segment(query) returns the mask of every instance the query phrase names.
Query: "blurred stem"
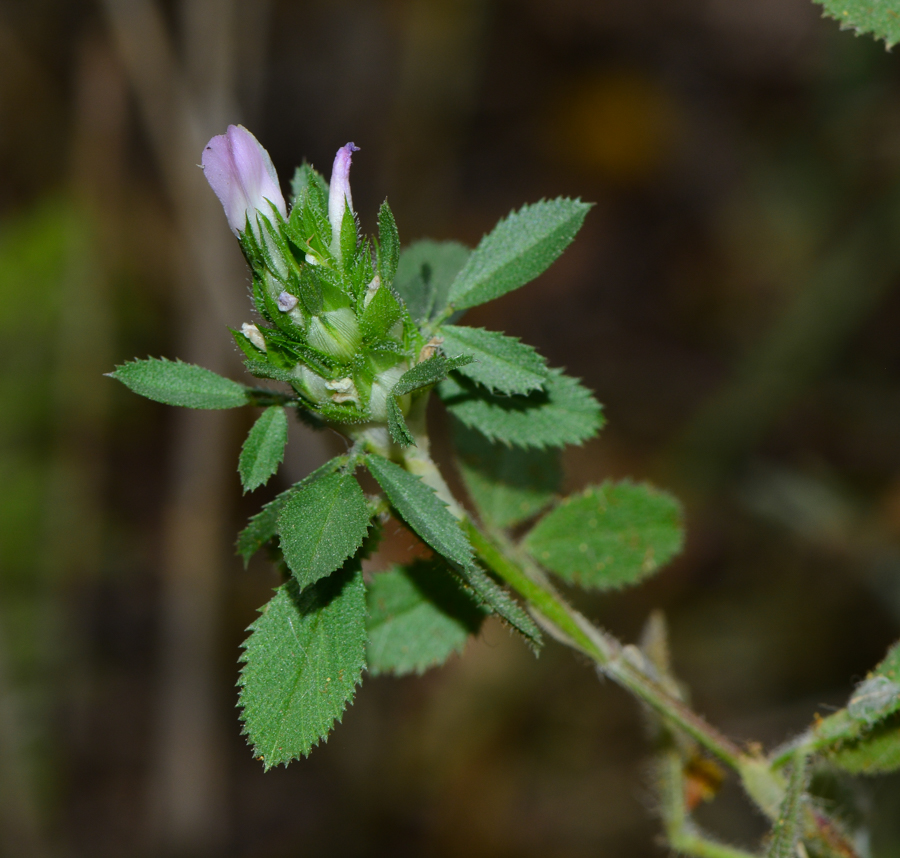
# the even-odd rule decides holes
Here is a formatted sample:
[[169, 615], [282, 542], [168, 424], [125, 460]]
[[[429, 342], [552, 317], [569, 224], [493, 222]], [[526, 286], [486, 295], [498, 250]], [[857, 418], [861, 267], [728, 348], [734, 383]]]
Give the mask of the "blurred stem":
[[658, 756], [659, 795], [661, 804], [660, 808], [668, 844], [675, 851], [700, 858], [755, 858], [754, 854], [719, 843], [700, 834], [695, 828], [687, 811], [685, 800], [683, 768], [683, 758], [674, 745], [661, 752]]

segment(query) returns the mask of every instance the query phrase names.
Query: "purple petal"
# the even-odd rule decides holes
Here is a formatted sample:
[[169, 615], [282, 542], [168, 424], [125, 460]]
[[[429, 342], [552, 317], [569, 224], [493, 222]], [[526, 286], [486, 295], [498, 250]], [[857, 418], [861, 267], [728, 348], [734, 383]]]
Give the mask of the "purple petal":
[[349, 181], [349, 175], [352, 153], [360, 150], [351, 141], [338, 150], [334, 161], [330, 184], [329, 201], [329, 218], [332, 228], [333, 241], [338, 241], [346, 203], [347, 207], [353, 212], [352, 198]]
[[202, 161], [205, 176], [222, 204], [230, 227], [237, 236], [244, 231], [249, 215], [251, 224], [255, 227], [256, 219], [253, 215], [256, 209], [271, 218], [272, 206], [285, 218], [287, 214], [286, 206], [270, 156], [249, 131], [241, 126], [230, 125], [225, 135], [213, 137], [203, 152]]

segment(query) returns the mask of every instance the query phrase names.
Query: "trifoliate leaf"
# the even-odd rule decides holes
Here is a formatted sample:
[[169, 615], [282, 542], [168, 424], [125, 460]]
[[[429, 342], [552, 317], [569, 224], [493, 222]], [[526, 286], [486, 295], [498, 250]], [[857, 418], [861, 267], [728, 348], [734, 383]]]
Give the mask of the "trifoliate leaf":
[[540, 450], [511, 447], [489, 441], [481, 434], [455, 422], [455, 445], [459, 455], [458, 464], [464, 482], [482, 520], [496, 527], [503, 528], [510, 527], [535, 515], [549, 504], [558, 490], [562, 477], [561, 459], [559, 450]]
[[358, 561], [349, 561], [346, 567], [300, 592], [298, 583], [293, 579], [278, 589], [259, 617], [251, 626], [241, 659], [244, 663], [239, 682], [244, 730], [256, 756], [263, 761], [265, 769], [308, 755], [313, 746], [325, 738], [352, 698], [365, 666], [366, 630], [365, 588]]
[[275, 472], [283, 460], [287, 440], [288, 424], [286, 412], [282, 406], [271, 406], [263, 412], [252, 427], [244, 444], [239, 459], [239, 471], [244, 491], [250, 491], [266, 483]]
[[402, 447], [407, 447], [415, 444], [415, 440], [408, 428], [405, 419], [398, 403], [394, 396], [389, 396], [387, 403], [388, 425], [389, 432], [391, 437], [394, 442]]
[[305, 587], [338, 568], [360, 547], [368, 531], [370, 512], [361, 489], [351, 473], [333, 473], [301, 487], [291, 493], [281, 510], [278, 521], [280, 544], [285, 560], [301, 587]]
[[438, 386], [437, 391], [449, 411], [464, 424], [479, 431], [489, 439], [517, 446], [543, 448], [579, 444], [596, 434], [603, 424], [600, 406], [589, 391], [573, 378], [563, 375], [561, 370], [550, 369], [548, 373], [544, 391], [536, 391], [528, 395], [503, 396], [491, 393], [483, 387], [457, 375], [451, 376]]
[[408, 566], [397, 566], [375, 576], [367, 594], [369, 639], [367, 652], [369, 671], [375, 675], [388, 672], [398, 675], [421, 673], [430, 668], [444, 663], [451, 654], [461, 652], [471, 634], [476, 634], [486, 613], [463, 592], [442, 562], [418, 561]]
[[420, 324], [431, 320], [442, 314], [447, 306], [450, 286], [470, 255], [469, 249], [457, 242], [438, 242], [430, 240], [422, 240], [412, 244], [401, 252], [393, 287], [404, 301], [413, 319]]
[[109, 376], [120, 381], [136, 393], [161, 403], [199, 409], [225, 409], [247, 405], [249, 391], [247, 387], [204, 368], [191, 364], [163, 359], [148, 358], [143, 360], [134, 360], [116, 368]]
[[825, 15], [832, 17], [840, 23], [842, 29], [853, 29], [857, 35], [869, 33], [879, 39], [883, 39], [888, 50], [900, 41], [900, 2], [896, 0], [816, 0], [824, 7]]
[[383, 457], [369, 454], [364, 461], [367, 467], [401, 517], [421, 539], [438, 553], [464, 567], [472, 565], [472, 550], [467, 538], [446, 505], [422, 479]]
[[440, 354], [436, 354], [431, 357], [417, 364], [403, 374], [393, 388], [393, 396], [401, 396], [428, 387], [441, 381], [452, 371], [471, 363], [472, 357], [465, 355], [450, 359]]
[[378, 271], [382, 284], [389, 286], [393, 283], [398, 268], [400, 253], [400, 245], [399, 236], [395, 220], [386, 199], [380, 208], [378, 216], [378, 230], [379, 234], [377, 262]]
[[459, 370], [462, 375], [496, 392], [506, 394], [527, 394], [544, 386], [548, 372], [544, 360], [534, 349], [515, 338], [506, 336], [501, 333], [478, 328], [445, 325], [437, 332], [444, 339], [443, 350], [448, 356], [469, 355], [475, 360]]
[[449, 292], [448, 301], [456, 309], [464, 309], [484, 303], [516, 289], [534, 279], [550, 266], [574, 238], [591, 206], [580, 201], [561, 197], [551, 201], [543, 201], [525, 206], [498, 223], [494, 230], [483, 238], [454, 281]]
[[541, 632], [530, 616], [509, 593], [475, 564], [453, 570], [466, 587], [471, 590], [477, 601], [495, 613], [513, 629], [522, 635], [535, 653], [539, 652], [543, 642]]
[[681, 550], [683, 540], [680, 505], [673, 497], [657, 489], [624, 481], [618, 483], [606, 482], [565, 500], [542, 519], [525, 537], [524, 545], [535, 559], [567, 581], [592, 589], [614, 589], [633, 584], [653, 573]]

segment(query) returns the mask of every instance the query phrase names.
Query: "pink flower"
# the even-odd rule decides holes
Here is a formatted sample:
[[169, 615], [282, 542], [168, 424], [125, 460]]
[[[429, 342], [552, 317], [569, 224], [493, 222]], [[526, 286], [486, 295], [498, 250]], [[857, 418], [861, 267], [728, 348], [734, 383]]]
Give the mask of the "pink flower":
[[330, 184], [329, 199], [329, 219], [332, 227], [333, 245], [336, 249], [339, 248], [340, 235], [345, 206], [353, 211], [351, 191], [349, 181], [349, 175], [352, 153], [360, 149], [351, 142], [338, 150], [334, 161]]
[[226, 134], [212, 137], [202, 155], [202, 164], [205, 176], [223, 206], [231, 230], [238, 236], [245, 230], [248, 221], [258, 236], [257, 210], [271, 219], [273, 208], [286, 218], [287, 209], [270, 156], [253, 135], [243, 126], [229, 125]]

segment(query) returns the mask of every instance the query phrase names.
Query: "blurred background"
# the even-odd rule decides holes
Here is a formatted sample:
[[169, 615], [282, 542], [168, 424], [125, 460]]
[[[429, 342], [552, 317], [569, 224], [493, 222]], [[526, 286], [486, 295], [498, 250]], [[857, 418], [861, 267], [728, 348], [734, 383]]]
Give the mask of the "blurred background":
[[[269, 150], [285, 184], [304, 156], [328, 174], [335, 148], [354, 140], [353, 197], [367, 232], [388, 195], [405, 242], [426, 235], [475, 243], [509, 209], [545, 196], [577, 195], [597, 203], [574, 247], [539, 281], [471, 314], [470, 321], [521, 336], [596, 391], [610, 421], [600, 438], [566, 454], [567, 491], [609, 477], [650, 478], [683, 498], [690, 530], [685, 555], [650, 583], [625, 594], [575, 597], [587, 614], [630, 641], [657, 605], [669, 618], [675, 669], [691, 686], [695, 706], [736, 739], [776, 744], [841, 702], [900, 633], [900, 60], [872, 40], [841, 31], [807, 0], [342, 0], [319, 4], [278, 0], [3, 0], [0, 9], [0, 855], [21, 858], [144, 856], [660, 856], [648, 756], [636, 705], [568, 652], [551, 643], [537, 661], [500, 626], [489, 624], [463, 657], [421, 678], [367, 680], [328, 744], [303, 761], [265, 775], [242, 740], [235, 710], [238, 644], [278, 579], [260, 558], [245, 571], [233, 554], [233, 535], [260, 503], [342, 447], [339, 438], [296, 430], [280, 480], [243, 499], [234, 463], [252, 414], [182, 412], [140, 399], [101, 374], [133, 356], [176, 356], [240, 378], [241, 365], [225, 326], [251, 320], [244, 262], [197, 164], [204, 143], [232, 122], [246, 123]], [[894, 776], [852, 786], [853, 812], [873, 821], [872, 855], [900, 856], [900, 779]], [[699, 817], [710, 830], [750, 847], [765, 828], [730, 781]], [[398, 558], [411, 548], [392, 532], [388, 545]]]

